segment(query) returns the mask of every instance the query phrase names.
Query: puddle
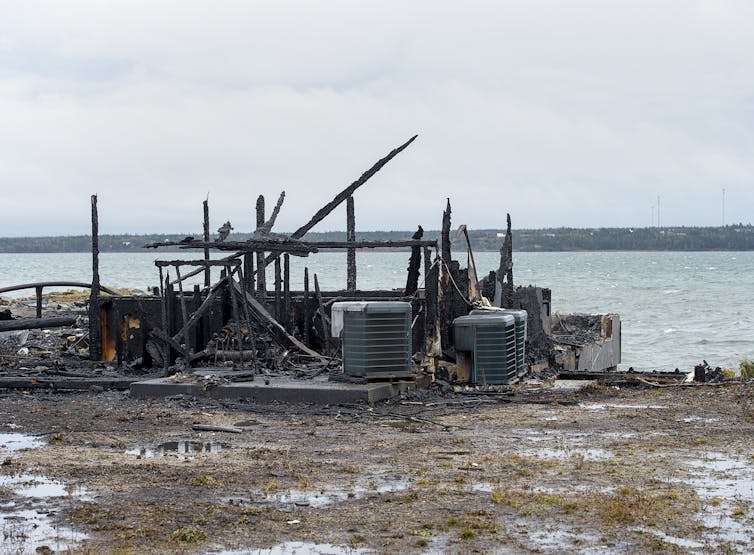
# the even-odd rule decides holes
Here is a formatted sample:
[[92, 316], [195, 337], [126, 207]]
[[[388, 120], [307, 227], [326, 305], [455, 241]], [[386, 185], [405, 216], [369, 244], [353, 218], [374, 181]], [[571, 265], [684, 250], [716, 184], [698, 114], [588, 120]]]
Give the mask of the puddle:
[[56, 480], [53, 480], [44, 476], [28, 474], [20, 474], [18, 475], [0, 475], [0, 487], [11, 489], [13, 493], [21, 497], [29, 498], [44, 499], [66, 497], [75, 497], [78, 499], [90, 499], [85, 489], [77, 486], [68, 486]]
[[242, 420], [244, 421], [240, 421], [233, 424], [234, 427], [244, 428], [259, 425], [260, 423], [256, 420]]
[[[574, 553], [594, 555], [608, 553], [617, 551], [602, 544], [599, 537], [588, 532], [567, 526], [543, 527], [541, 522], [523, 520], [515, 523], [508, 529], [511, 536], [518, 545], [507, 548], [500, 553], [542, 552], [551, 553]], [[521, 546], [527, 546], [524, 550]]]
[[377, 478], [367, 483], [356, 485], [349, 489], [304, 489], [294, 488], [277, 492], [262, 493], [266, 504], [272, 504], [278, 507], [292, 505], [316, 508], [324, 507], [352, 499], [360, 499], [368, 496], [403, 491], [409, 487], [409, 479], [383, 479]]
[[691, 549], [699, 549], [705, 547], [705, 543], [694, 540], [669, 535], [662, 531], [657, 529], [652, 529], [644, 527], [634, 528], [635, 531], [653, 535], [670, 544], [672, 544], [682, 548]]
[[38, 448], [44, 446], [46, 443], [37, 437], [19, 433], [0, 433], [0, 453], [5, 454], [23, 449]]
[[686, 417], [678, 420], [685, 423], [699, 422], [702, 423], [712, 423], [719, 422], [720, 418], [705, 418], [697, 416], [693, 416]]
[[167, 456], [172, 454], [187, 455], [191, 455], [203, 453], [216, 454], [224, 450], [230, 449], [231, 445], [228, 443], [191, 441], [187, 440], [181, 440], [179, 441], [170, 441], [159, 444], [155, 446], [141, 446], [131, 449], [125, 451], [126, 454], [135, 455], [147, 458], [163, 456]]
[[578, 407], [589, 410], [604, 410], [609, 408], [620, 409], [667, 409], [668, 405], [652, 405], [630, 404], [621, 404], [599, 403], [580, 403]]
[[87, 539], [86, 535], [68, 528], [54, 525], [47, 510], [33, 509], [19, 507], [14, 503], [0, 506], [0, 527], [3, 535], [2, 552], [21, 555], [43, 553], [43, 545], [55, 552], [65, 551], [75, 548], [80, 541]]
[[575, 457], [581, 457], [587, 461], [603, 461], [613, 458], [613, 454], [605, 449], [597, 448], [552, 448], [542, 447], [544, 448], [528, 449], [519, 450], [521, 454], [527, 456], [532, 456], [545, 459], [557, 459], [566, 460]]
[[278, 544], [269, 548], [251, 548], [235, 550], [211, 551], [207, 554], [218, 555], [357, 555], [369, 553], [369, 550], [365, 548], [357, 548], [327, 544], [319, 544], [308, 542], [301, 542], [291, 541]]
[[[704, 459], [691, 459], [684, 462], [695, 470], [683, 481], [696, 488], [698, 494], [703, 497], [715, 497], [731, 501], [738, 500], [754, 503], [754, 471], [750, 462], [746, 458], [733, 457], [720, 453], [711, 453]], [[706, 471], [706, 475], [699, 474]]]
[[[721, 543], [731, 542], [751, 548], [754, 538], [749, 517], [739, 518], [732, 517], [733, 511], [741, 505], [745, 507], [754, 502], [754, 470], [747, 458], [731, 456], [723, 453], [712, 452], [703, 459], [688, 459], [684, 461], [691, 469], [689, 475], [682, 480], [696, 489], [698, 495], [709, 502], [697, 516], [708, 530], [704, 533], [706, 537]], [[715, 504], [709, 501], [716, 499]]]
[[[52, 518], [57, 503], [66, 498], [79, 500], [90, 499], [84, 489], [77, 486], [67, 486], [61, 482], [40, 475], [26, 474], [0, 475], [0, 486], [12, 491], [18, 500], [0, 505], [0, 529], [2, 533], [2, 553], [12, 553], [16, 555], [34, 554], [46, 552], [45, 546], [52, 552], [59, 552], [74, 549], [80, 541], [89, 537], [84, 534], [65, 527], [55, 525]], [[47, 443], [38, 437], [17, 433], [0, 433], [0, 455], [4, 456], [20, 450], [44, 447]]]

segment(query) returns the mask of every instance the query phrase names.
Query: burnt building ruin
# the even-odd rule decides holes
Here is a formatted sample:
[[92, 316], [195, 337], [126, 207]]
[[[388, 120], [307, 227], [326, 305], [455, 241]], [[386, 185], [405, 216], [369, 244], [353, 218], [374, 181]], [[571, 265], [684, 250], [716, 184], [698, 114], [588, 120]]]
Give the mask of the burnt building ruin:
[[[479, 280], [465, 225], [459, 228], [454, 241], [463, 243], [469, 263], [465, 269], [451, 255], [451, 204], [448, 198], [443, 214], [440, 241], [424, 240], [422, 226], [409, 238], [392, 241], [356, 241], [354, 192], [415, 140], [416, 135], [378, 161], [289, 236], [272, 231], [286, 194], [282, 193], [268, 217], [262, 195], [256, 200], [256, 229], [249, 240], [233, 241], [231, 222], [225, 222], [214, 237], [210, 232], [208, 201], [203, 201], [203, 237], [144, 245], [150, 248], [197, 252], [198, 257], [176, 257], [174, 251], [155, 263], [160, 285], [148, 296], [103, 295], [99, 283], [97, 197], [92, 197], [92, 252], [93, 274], [90, 304], [90, 357], [96, 361], [113, 361], [121, 365], [164, 368], [165, 375], [201, 369], [229, 366], [249, 380], [283, 370], [296, 378], [329, 375], [331, 379], [396, 380], [441, 379], [463, 383], [511, 383], [527, 373], [559, 369], [596, 371], [615, 368], [620, 360], [620, 321], [616, 314], [591, 317], [551, 316], [551, 291], [542, 287], [514, 287], [511, 220], [509, 215], [498, 268]], [[404, 289], [366, 291], [358, 289], [356, 254], [357, 249], [410, 249]], [[344, 366], [363, 368], [357, 372], [343, 372], [343, 357], [354, 359], [362, 341], [370, 353], [382, 348], [371, 331], [350, 342], [340, 340], [344, 324], [348, 326], [377, 327], [399, 344], [399, 357], [403, 357], [401, 338], [408, 338], [405, 368], [372, 371], [353, 362]], [[334, 291], [321, 290], [318, 277], [305, 266], [307, 257], [323, 250], [346, 250], [345, 287]], [[474, 349], [486, 332], [496, 333], [496, 325], [512, 338], [508, 355], [514, 367], [501, 374], [479, 369], [483, 357]], [[344, 203], [347, 216], [346, 241], [306, 241], [306, 233]], [[459, 338], [458, 326], [452, 324], [464, 317], [477, 344]], [[304, 264], [304, 283], [291, 283], [291, 264]], [[203, 274], [203, 285], [188, 286], [186, 279]], [[275, 269], [273, 283], [267, 282], [267, 267]], [[220, 279], [212, 282], [212, 268], [220, 269]], [[507, 316], [493, 309], [509, 309]]]

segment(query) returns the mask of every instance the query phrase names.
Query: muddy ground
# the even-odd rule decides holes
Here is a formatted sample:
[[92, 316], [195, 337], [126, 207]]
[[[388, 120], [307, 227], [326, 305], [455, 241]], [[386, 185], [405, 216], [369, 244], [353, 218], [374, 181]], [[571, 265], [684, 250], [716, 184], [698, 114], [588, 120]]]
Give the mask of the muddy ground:
[[[624, 553], [651, 552], [746, 553], [754, 548], [754, 384], [633, 389], [594, 385], [577, 392], [546, 389], [504, 398], [412, 397], [370, 407], [265, 406], [194, 399], [136, 400], [124, 392], [56, 393], [4, 392], [0, 397], [1, 433], [37, 436], [38, 445], [17, 449], [7, 446], [0, 474], [56, 484], [66, 490], [46, 499], [19, 494], [19, 479], [0, 488], [0, 510], [23, 507], [43, 512], [54, 523], [59, 543], [24, 533], [22, 521], [4, 521], [5, 552], [32, 552], [41, 545], [61, 548], [72, 537], [71, 551], [85, 553], [260, 553], [303, 552], [452, 553]], [[240, 427], [241, 433], [193, 432], [195, 423]]]
[[[0, 553], [306, 553], [754, 553], [754, 383], [695, 384], [642, 388], [581, 382], [570, 389], [560, 382], [540, 382], [520, 388], [512, 395], [469, 395], [437, 389], [370, 406], [259, 405], [183, 397], [154, 400], [132, 399], [127, 392], [93, 390], [67, 393], [43, 390], [0, 391]], [[0, 363], [0, 375], [64, 373], [87, 355], [81, 328], [32, 333], [27, 356]], [[62, 299], [59, 310], [86, 315], [81, 300]], [[241, 433], [195, 431], [194, 424], [234, 427]], [[108, 375], [122, 370], [107, 367], [81, 368], [72, 371]], [[52, 365], [52, 350], [67, 349], [62, 365]], [[34, 310], [12, 303], [15, 317]]]

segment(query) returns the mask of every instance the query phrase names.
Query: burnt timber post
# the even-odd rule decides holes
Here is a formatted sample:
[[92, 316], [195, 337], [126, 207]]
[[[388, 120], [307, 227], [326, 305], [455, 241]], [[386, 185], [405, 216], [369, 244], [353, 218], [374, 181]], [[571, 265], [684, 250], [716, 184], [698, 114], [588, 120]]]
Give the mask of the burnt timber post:
[[510, 214], [507, 214], [507, 221], [506, 232], [504, 240], [500, 250], [500, 262], [499, 267], [496, 273], [494, 305], [499, 307], [512, 308], [514, 301], [513, 270], [512, 249], [512, 240], [511, 221]]
[[292, 319], [290, 311], [291, 307], [290, 278], [290, 253], [285, 253], [283, 257], [283, 326], [290, 334], [292, 331]]
[[[264, 303], [266, 295], [266, 268], [265, 255], [263, 251], [256, 252], [257, 272], [257, 277], [256, 281], [257, 289], [257, 297], [260, 303]], [[259, 195], [256, 204], [256, 218], [257, 228], [263, 227], [265, 222], [265, 200], [263, 195]]]
[[[350, 247], [347, 251], [347, 282], [346, 287], [347, 291], [352, 292], [356, 291], [356, 250]], [[355, 209], [353, 196], [349, 196], [346, 201], [347, 215], [347, 233], [346, 242], [355, 242]]]
[[274, 281], [275, 319], [279, 322], [281, 322], [283, 316], [282, 295], [282, 291], [281, 284], [282, 280], [281, 275], [281, 263], [280, 258], [276, 258], [274, 262]]
[[92, 280], [89, 309], [89, 326], [90, 358], [93, 360], [100, 360], [102, 356], [101, 317], [100, 300], [99, 252], [98, 239], [98, 222], [97, 195], [91, 195], [91, 202], [92, 245]]
[[430, 359], [433, 369], [436, 365], [436, 359], [442, 354], [440, 336], [439, 286], [440, 265], [441, 261], [436, 257], [435, 264], [429, 265], [429, 258], [430, 256], [429, 249], [425, 247], [424, 253], [425, 257], [425, 320], [424, 324], [425, 336], [424, 352], [426, 357]]
[[309, 272], [308, 267], [304, 267], [304, 280], [303, 303], [302, 315], [303, 319], [303, 326], [302, 333], [304, 344], [310, 347], [311, 345], [310, 325], [311, 321], [311, 316], [309, 302]]
[[[210, 241], [209, 218], [209, 214], [208, 199], [203, 202], [203, 237], [206, 244]], [[206, 266], [204, 273], [204, 286], [208, 288], [211, 284], [211, 271], [209, 266]], [[209, 247], [204, 247], [204, 260], [209, 262], [210, 256]]]
[[43, 288], [40, 286], [35, 287], [36, 307], [36, 318], [41, 318], [42, 316]]
[[[421, 247], [415, 246], [411, 248], [411, 252], [408, 269], [407, 283], [405, 289], [405, 295], [410, 296], [417, 292], [418, 286], [422, 254], [421, 253]], [[417, 231], [412, 236], [412, 240], [420, 240], [423, 235], [423, 229], [421, 225], [419, 225]]]
[[323, 343], [322, 351], [327, 355], [330, 351], [330, 330], [328, 326], [327, 318], [321, 293], [317, 275], [315, 272], [314, 279], [315, 293], [317, 300], [321, 326], [321, 336]]
[[513, 278], [512, 238], [511, 219], [509, 212], [507, 215], [507, 222], [506, 235], [504, 241], [504, 246], [506, 251], [506, 255], [508, 263], [506, 275], [506, 280], [504, 292], [505, 306], [509, 308], [513, 306], [514, 291]]
[[448, 197], [445, 211], [443, 213], [441, 236], [441, 263], [440, 274], [441, 278], [439, 296], [439, 305], [441, 327], [440, 331], [441, 343], [443, 350], [451, 345], [451, 324], [453, 312], [453, 291], [451, 283], [452, 260], [451, 253], [450, 228], [451, 228], [451, 205]]

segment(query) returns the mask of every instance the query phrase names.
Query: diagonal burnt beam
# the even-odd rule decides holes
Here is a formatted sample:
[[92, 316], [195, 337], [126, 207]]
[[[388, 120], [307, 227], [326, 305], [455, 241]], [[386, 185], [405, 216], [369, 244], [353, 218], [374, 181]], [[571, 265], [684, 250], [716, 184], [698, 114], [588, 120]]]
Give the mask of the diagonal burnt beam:
[[[354, 193], [354, 191], [364, 184], [397, 155], [408, 147], [419, 135], [415, 135], [406, 142], [393, 150], [383, 158], [378, 161], [358, 179], [335, 196], [332, 201], [321, 208], [309, 221], [294, 232], [290, 237], [292, 239], [299, 239], [321, 221], [350, 196]], [[267, 257], [264, 263], [268, 264], [277, 257], [280, 253], [274, 253]]]

